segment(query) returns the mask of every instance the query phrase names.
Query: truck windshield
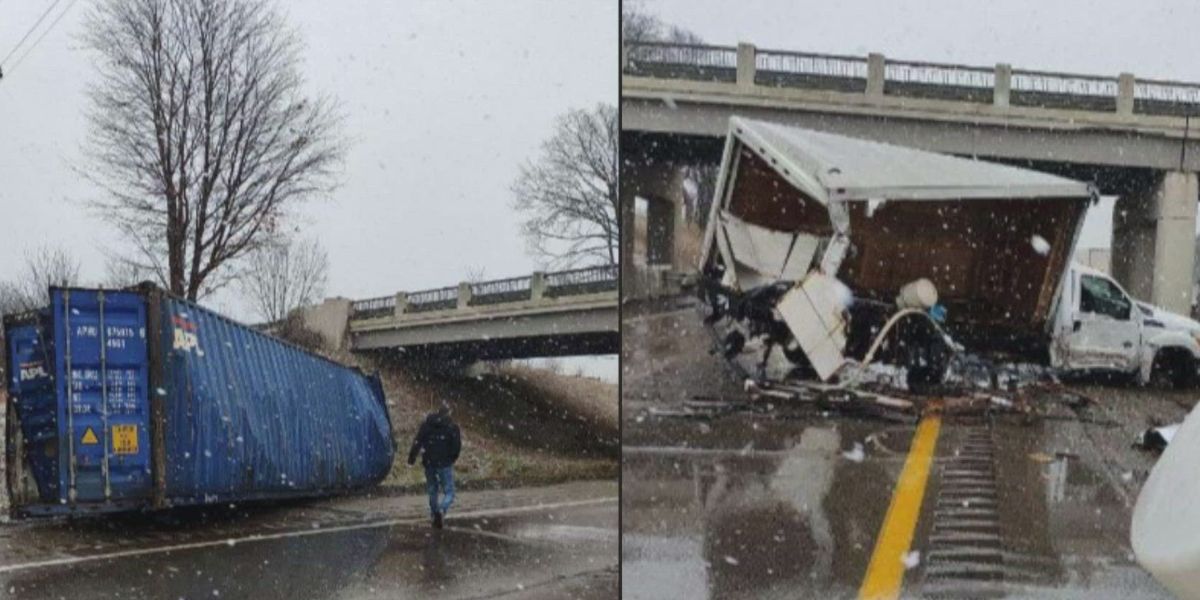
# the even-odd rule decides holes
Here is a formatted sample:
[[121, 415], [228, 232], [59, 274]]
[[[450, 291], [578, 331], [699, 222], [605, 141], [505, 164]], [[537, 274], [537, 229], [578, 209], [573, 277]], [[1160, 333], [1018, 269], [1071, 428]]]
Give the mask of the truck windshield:
[[1119, 320], [1129, 320], [1131, 303], [1125, 295], [1113, 282], [1101, 277], [1084, 275], [1081, 279], [1080, 311], [1103, 315]]

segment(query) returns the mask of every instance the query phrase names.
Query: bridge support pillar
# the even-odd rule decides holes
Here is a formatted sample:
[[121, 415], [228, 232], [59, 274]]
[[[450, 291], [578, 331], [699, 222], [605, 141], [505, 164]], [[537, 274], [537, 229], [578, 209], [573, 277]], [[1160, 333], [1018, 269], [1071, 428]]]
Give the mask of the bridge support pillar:
[[[665, 274], [693, 272], [697, 266], [700, 231], [688, 223], [683, 214], [686, 201], [684, 187], [684, 170], [678, 165], [665, 162], [645, 162], [638, 164], [626, 164], [622, 169], [620, 184], [623, 232], [630, 232], [622, 237], [622, 283], [627, 296], [656, 295], [661, 292]], [[637, 197], [647, 201], [645, 253], [646, 265], [638, 265], [633, 263]]]
[[1152, 189], [1120, 199], [1115, 206], [1113, 221], [1112, 274], [1134, 298], [1142, 299], [1182, 315], [1190, 315], [1193, 295], [1197, 207], [1200, 190], [1196, 172], [1168, 171], [1158, 176]]
[[[691, 233], [684, 217], [685, 198], [683, 169], [678, 165], [667, 163], [646, 163], [637, 165], [626, 165], [621, 172], [621, 201], [623, 217], [629, 221], [630, 227], [622, 231], [634, 232], [633, 224], [636, 210], [636, 197], [647, 200], [647, 223], [646, 258], [649, 265], [669, 266], [675, 270], [695, 270], [695, 258], [679, 247], [686, 243]], [[628, 250], [621, 251], [632, 259], [632, 244], [634, 236], [622, 236], [622, 244], [629, 243]]]
[[635, 192], [630, 184], [631, 174], [631, 168], [623, 166], [619, 179], [619, 223], [620, 227], [619, 254], [622, 275], [633, 272], [636, 218], [636, 205]]

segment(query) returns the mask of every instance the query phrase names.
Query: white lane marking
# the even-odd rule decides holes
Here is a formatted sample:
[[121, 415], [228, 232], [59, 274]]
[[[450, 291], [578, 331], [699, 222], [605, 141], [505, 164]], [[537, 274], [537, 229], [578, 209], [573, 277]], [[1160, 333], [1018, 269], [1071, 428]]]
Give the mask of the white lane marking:
[[[68, 565], [128, 557], [266, 541], [323, 534], [392, 526], [425, 523], [428, 519], [408, 517], [354, 524], [265, 534], [257, 534], [235, 539], [231, 538], [119, 551], [89, 556], [67, 557], [9, 565], [0, 565], [0, 573], [9, 573], [17, 571]], [[601, 504], [619, 501], [617, 496], [593, 499], [470, 511], [456, 513], [453, 519], [497, 516]]]

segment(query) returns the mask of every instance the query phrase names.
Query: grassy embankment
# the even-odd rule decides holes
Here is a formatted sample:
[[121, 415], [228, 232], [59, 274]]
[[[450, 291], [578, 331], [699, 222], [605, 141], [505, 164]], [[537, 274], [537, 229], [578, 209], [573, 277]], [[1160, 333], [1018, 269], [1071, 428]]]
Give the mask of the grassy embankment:
[[397, 447], [396, 464], [384, 485], [416, 488], [423, 485], [424, 477], [421, 468], [405, 464], [410, 443], [424, 417], [444, 400], [452, 405], [452, 416], [462, 429], [463, 451], [455, 470], [459, 482], [467, 488], [544, 484], [579, 479], [616, 478], [618, 474], [619, 442], [617, 385], [593, 379], [556, 373], [547, 370], [512, 366], [490, 369], [477, 375], [424, 372], [393, 365], [379, 368], [389, 405]]

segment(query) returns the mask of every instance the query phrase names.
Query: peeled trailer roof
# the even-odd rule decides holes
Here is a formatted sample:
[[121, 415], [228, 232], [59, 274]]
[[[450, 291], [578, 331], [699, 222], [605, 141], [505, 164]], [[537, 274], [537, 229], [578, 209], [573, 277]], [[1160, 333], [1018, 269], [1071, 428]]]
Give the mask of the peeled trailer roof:
[[803, 191], [824, 204], [831, 199], [854, 200], [920, 200], [978, 198], [1087, 197], [1092, 193], [1088, 184], [1035, 171], [919, 150], [910, 148], [737, 117], [732, 117], [729, 134], [769, 162], [774, 169]]

